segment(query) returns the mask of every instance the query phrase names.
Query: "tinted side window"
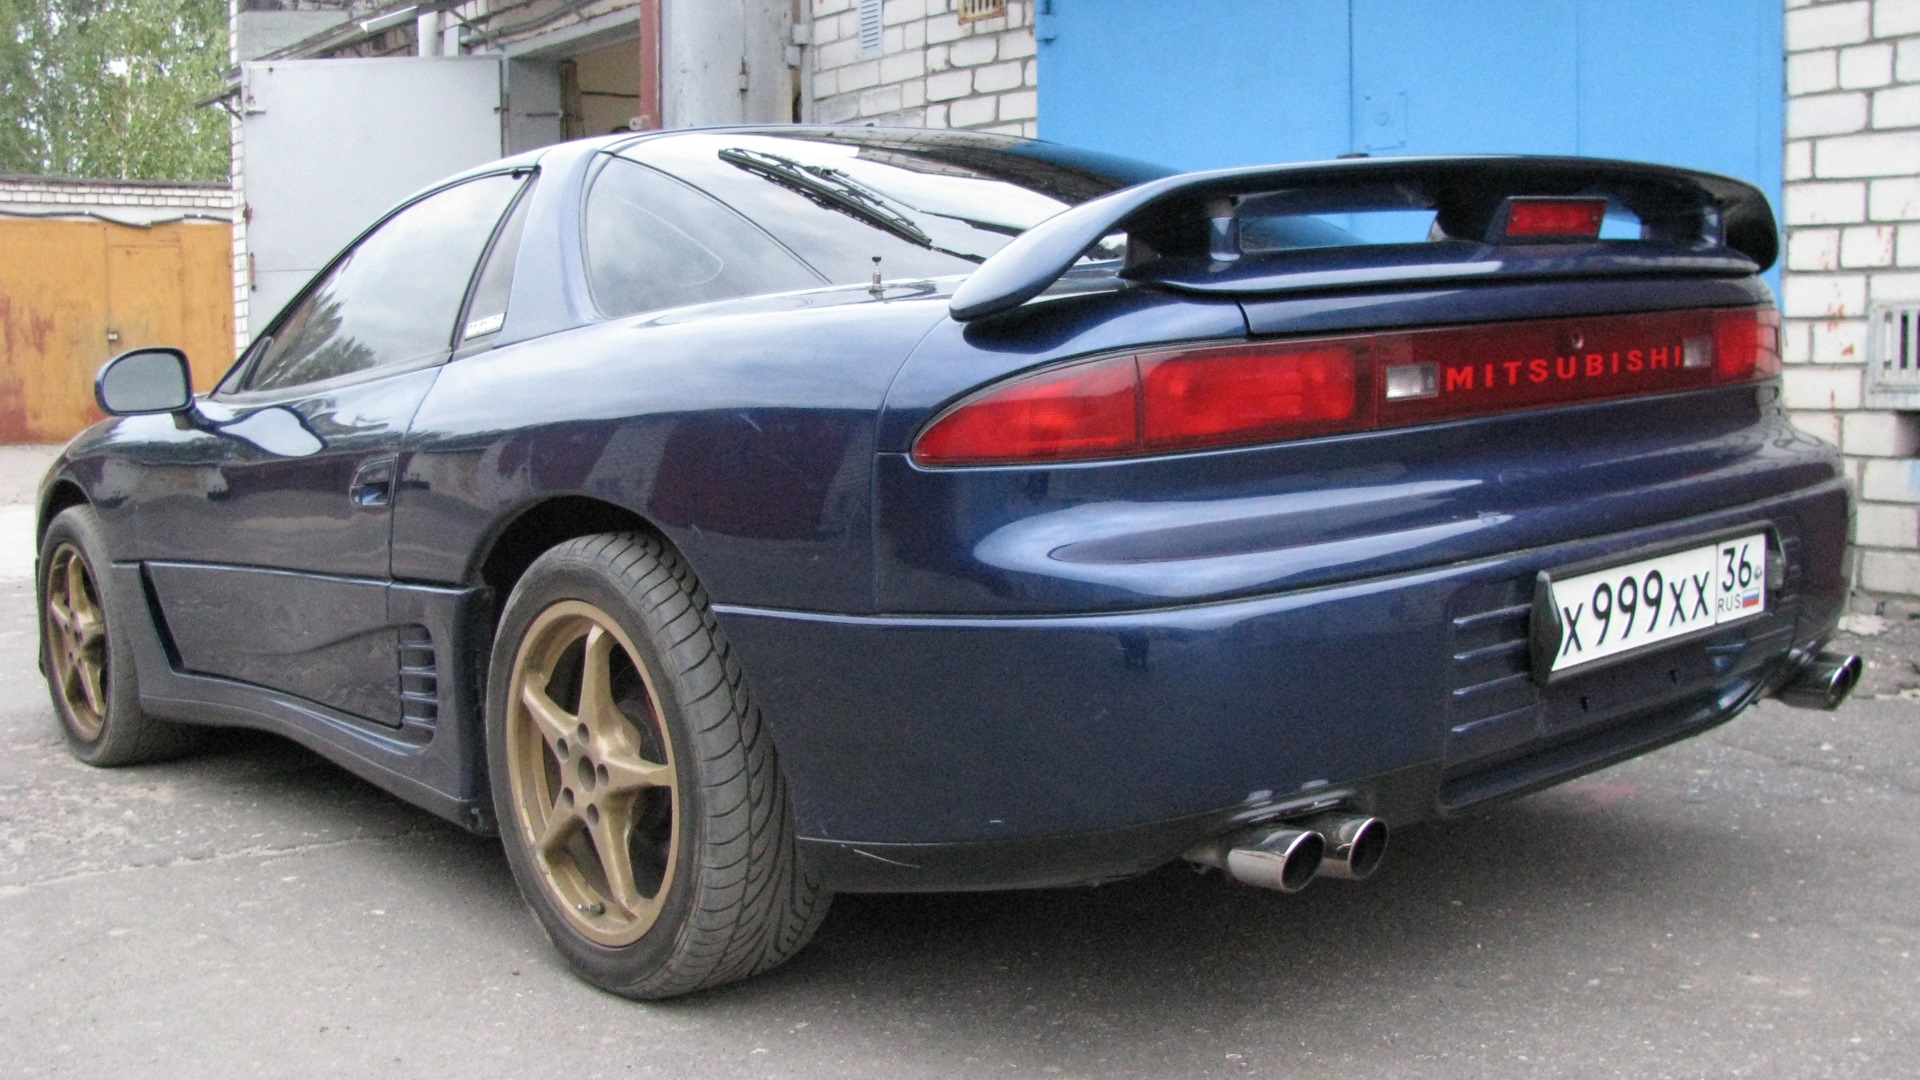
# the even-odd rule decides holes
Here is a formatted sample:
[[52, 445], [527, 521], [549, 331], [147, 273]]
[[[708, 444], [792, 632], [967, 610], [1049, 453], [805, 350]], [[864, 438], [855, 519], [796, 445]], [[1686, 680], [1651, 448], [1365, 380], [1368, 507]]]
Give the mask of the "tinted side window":
[[488, 253], [476, 282], [461, 332], [462, 344], [479, 341], [498, 333], [503, 327], [520, 240], [532, 200], [532, 191], [528, 190], [518, 199]]
[[476, 263], [521, 180], [510, 176], [493, 176], [471, 181], [430, 196], [402, 210], [365, 239], [289, 312], [266, 344], [244, 387], [249, 390], [277, 389], [334, 378], [369, 369], [428, 359], [449, 349], [456, 320]]
[[615, 316], [733, 298], [816, 287], [824, 281], [781, 246], [731, 210], [686, 185], [644, 166], [612, 158], [592, 184], [585, 207], [585, 247], [588, 276], [596, 303], [604, 313]]

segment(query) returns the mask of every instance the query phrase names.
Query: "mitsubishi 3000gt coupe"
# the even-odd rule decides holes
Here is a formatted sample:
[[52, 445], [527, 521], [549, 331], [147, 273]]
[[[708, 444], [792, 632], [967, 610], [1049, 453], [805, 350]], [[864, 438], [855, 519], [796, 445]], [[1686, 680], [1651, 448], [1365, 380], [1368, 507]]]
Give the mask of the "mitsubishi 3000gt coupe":
[[366, 230], [263, 328], [213, 392], [195, 397], [181, 352], [142, 348], [111, 360], [95, 384], [105, 419], [68, 445], [40, 489], [38, 575], [43, 667], [72, 753], [102, 767], [174, 755], [225, 726], [277, 731], [425, 810], [500, 840], [521, 890], [556, 947], [586, 980], [634, 998], [671, 996], [760, 973], [803, 948], [836, 892], [1025, 888], [1102, 882], [1184, 859], [1275, 890], [1372, 873], [1394, 828], [1483, 808], [1713, 728], [1765, 696], [1832, 708], [1853, 685], [1859, 660], [1822, 651], [1844, 606], [1849, 493], [1836, 450], [1790, 426], [1780, 404], [1778, 319], [1763, 278], [1779, 242], [1767, 200], [1744, 182], [1675, 168], [1568, 157], [1373, 159], [1188, 173], [1041, 142], [974, 133], [785, 127], [631, 134], [559, 145], [468, 171], [411, 198]]

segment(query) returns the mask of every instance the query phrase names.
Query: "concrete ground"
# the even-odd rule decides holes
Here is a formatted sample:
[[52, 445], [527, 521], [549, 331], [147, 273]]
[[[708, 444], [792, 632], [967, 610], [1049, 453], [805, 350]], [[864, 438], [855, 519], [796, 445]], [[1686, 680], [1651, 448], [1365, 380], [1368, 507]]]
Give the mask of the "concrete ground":
[[[35, 666], [31, 583], [17, 554], [28, 526], [0, 499], [0, 757], [0, 1074], [102, 1076], [1181, 1077], [1882, 1077], [1920, 1074], [1920, 668], [1920, 622], [1896, 611], [1853, 621], [1875, 662], [1866, 691], [1835, 715], [1764, 705], [1713, 734], [1469, 820], [1402, 831], [1375, 881], [1322, 883], [1288, 898], [1175, 868], [1096, 889], [978, 895], [841, 898], [813, 946], [791, 965], [747, 984], [668, 1004], [640, 1005], [600, 993], [569, 976], [522, 907], [495, 843], [467, 836], [273, 737], [224, 733], [210, 752], [164, 766], [92, 771], [67, 757]], [[0, 451], [0, 488], [12, 483], [30, 455]]]

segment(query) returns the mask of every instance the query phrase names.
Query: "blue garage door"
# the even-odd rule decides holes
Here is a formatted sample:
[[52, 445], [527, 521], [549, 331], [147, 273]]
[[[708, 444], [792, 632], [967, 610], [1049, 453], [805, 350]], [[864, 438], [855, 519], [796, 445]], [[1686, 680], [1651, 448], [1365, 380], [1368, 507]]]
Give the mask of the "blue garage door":
[[1040, 133], [1045, 137], [1191, 168], [1330, 158], [1344, 154], [1565, 153], [1650, 160], [1721, 172], [1757, 183], [1778, 203], [1782, 167], [1783, 13], [1779, 0], [1040, 0]]

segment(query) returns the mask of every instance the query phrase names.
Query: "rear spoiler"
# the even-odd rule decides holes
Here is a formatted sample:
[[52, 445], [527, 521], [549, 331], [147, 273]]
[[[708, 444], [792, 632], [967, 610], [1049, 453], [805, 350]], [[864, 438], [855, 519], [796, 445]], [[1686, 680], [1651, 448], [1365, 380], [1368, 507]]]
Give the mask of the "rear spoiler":
[[[1017, 307], [1054, 285], [1095, 243], [1116, 232], [1129, 234], [1124, 278], [1195, 293], [1252, 294], [1497, 277], [1579, 277], [1655, 273], [1742, 276], [1762, 272], [1778, 257], [1779, 238], [1772, 209], [1758, 188], [1725, 176], [1649, 164], [1569, 157], [1436, 157], [1343, 160], [1294, 166], [1245, 168], [1181, 174], [1135, 185], [1070, 208], [1021, 234], [987, 260], [958, 287], [950, 301], [951, 317], [966, 322]], [[1242, 213], [1323, 214], [1412, 209], [1435, 211], [1435, 238], [1426, 243], [1310, 248], [1247, 254], [1241, 251], [1237, 225]], [[1640, 219], [1639, 240], [1516, 243], [1502, 236], [1511, 198], [1600, 197]]]

